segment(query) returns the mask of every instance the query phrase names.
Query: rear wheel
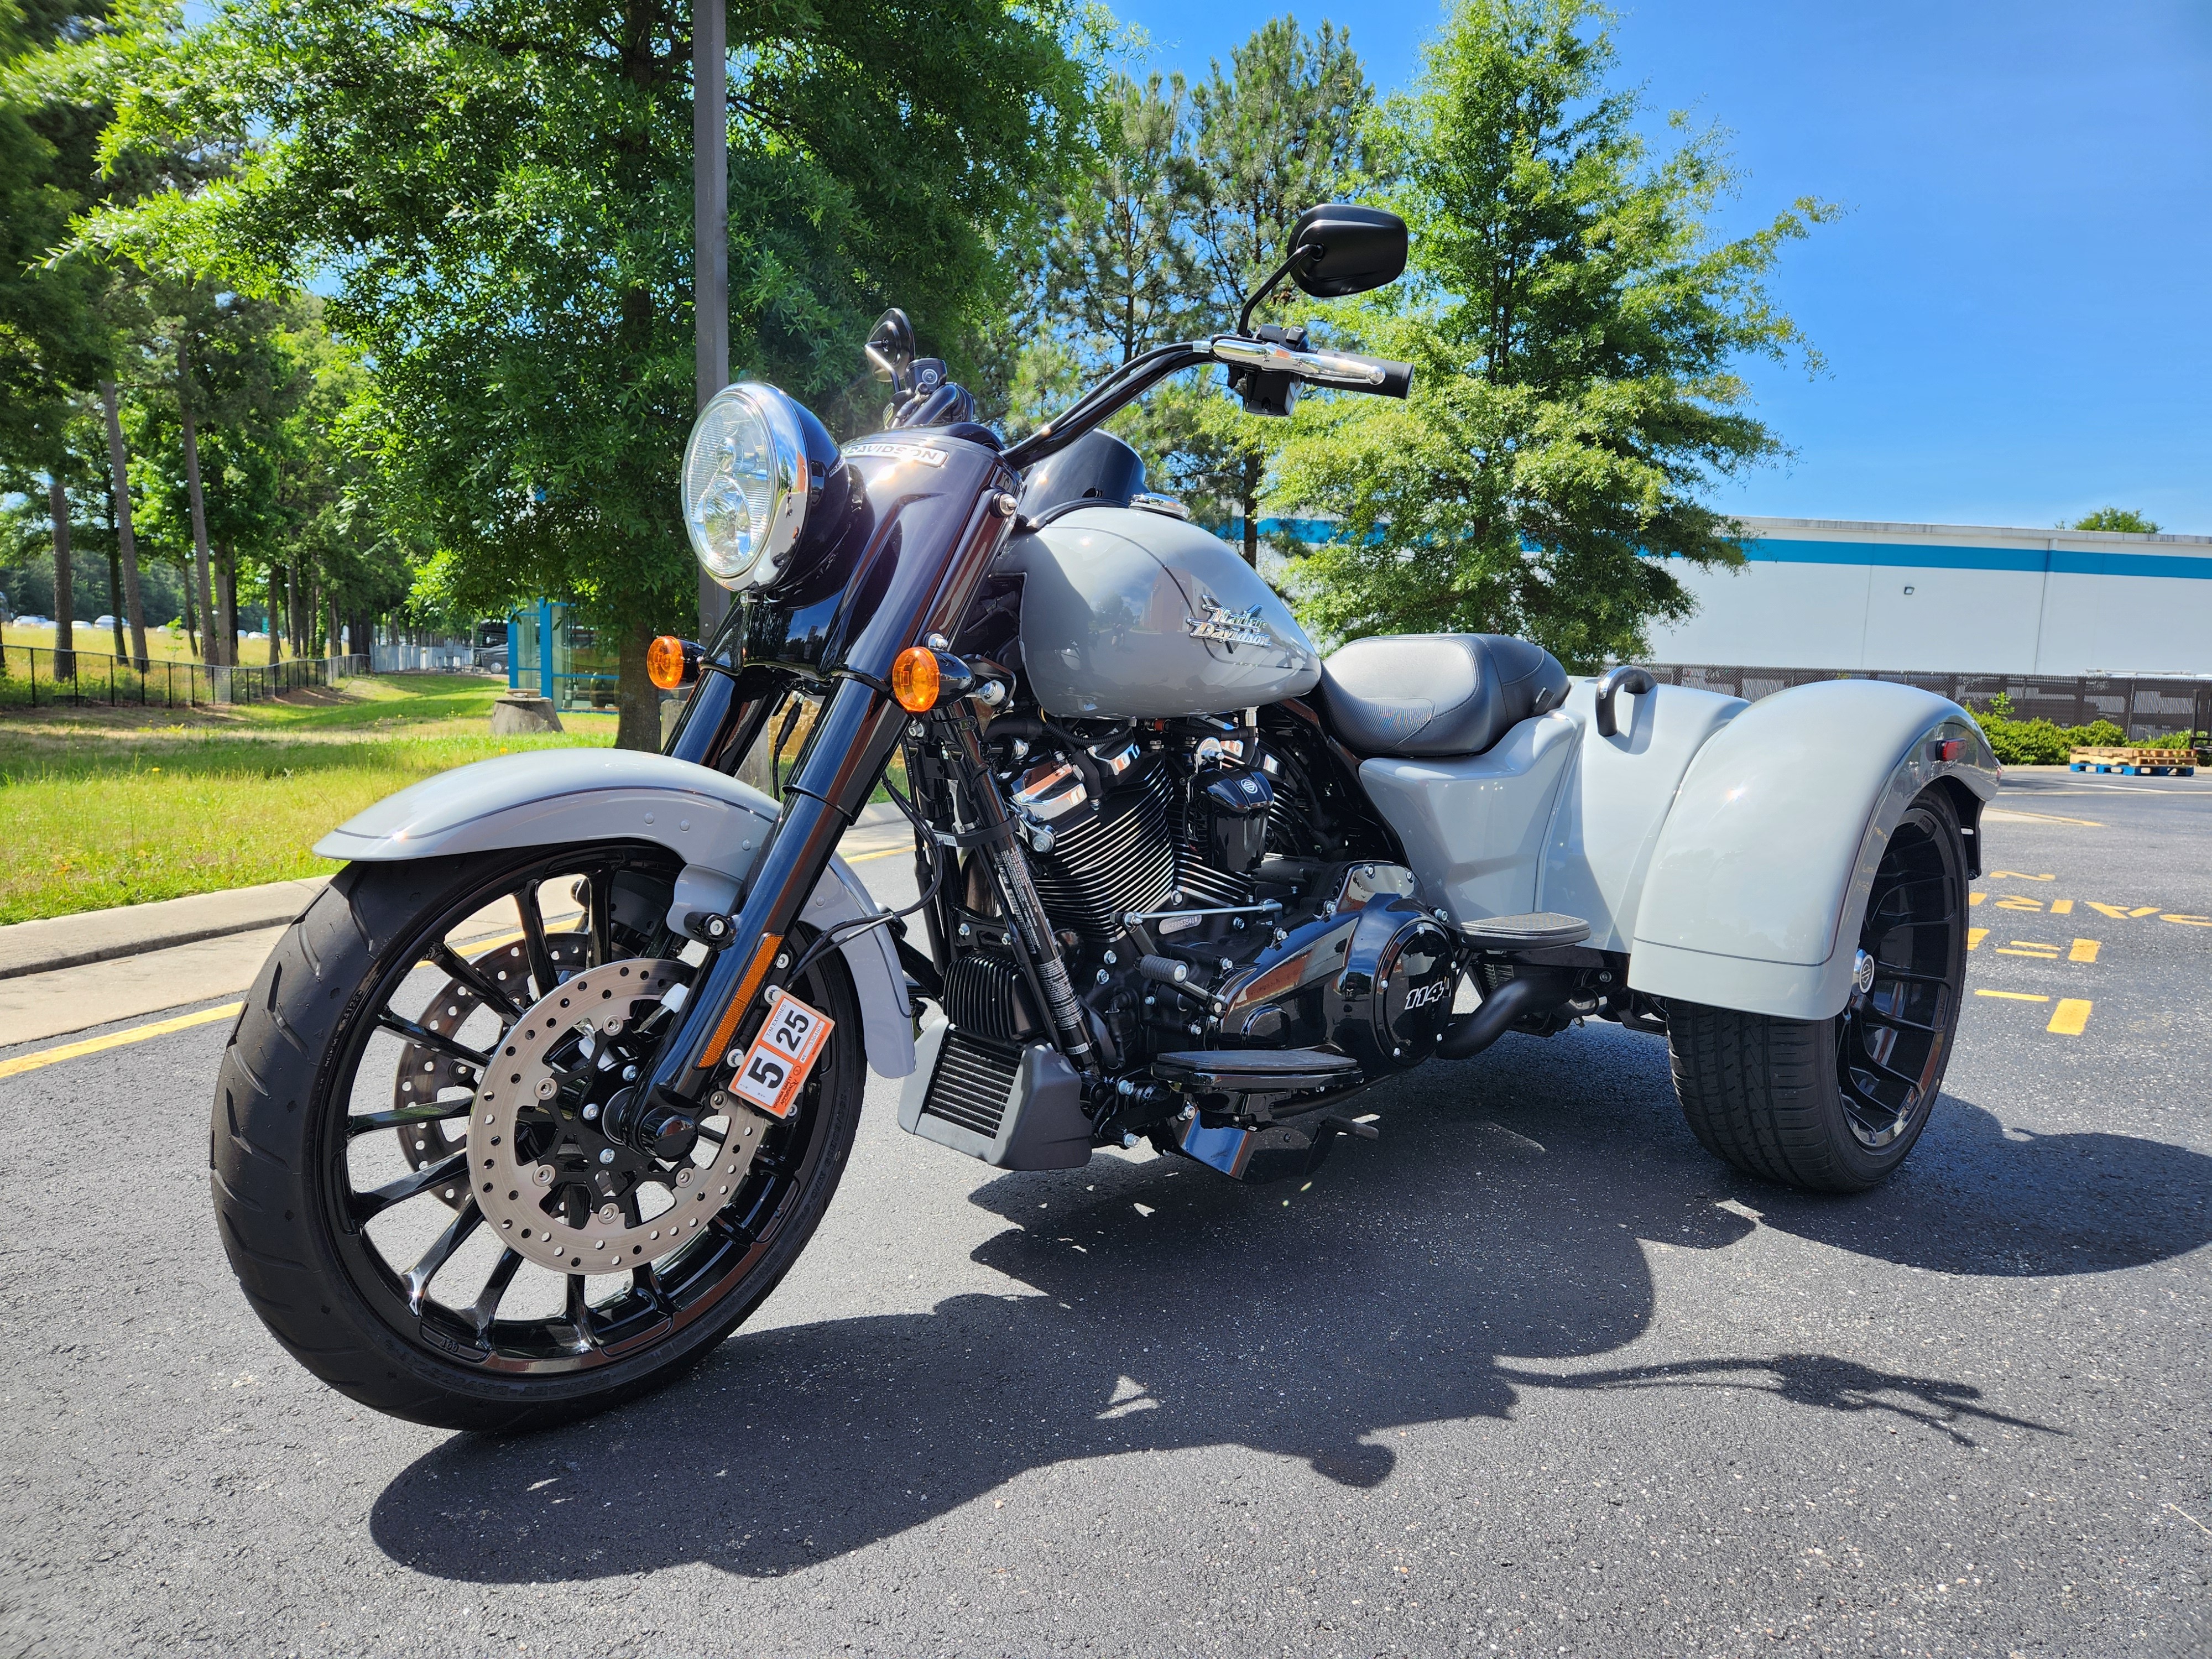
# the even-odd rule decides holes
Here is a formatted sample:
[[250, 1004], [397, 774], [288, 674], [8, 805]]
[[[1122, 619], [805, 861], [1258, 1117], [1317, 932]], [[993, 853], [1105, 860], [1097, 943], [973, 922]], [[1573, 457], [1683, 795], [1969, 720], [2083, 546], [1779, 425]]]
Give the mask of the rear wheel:
[[1962, 1001], [1967, 890], [1963, 840], [1956, 812], [1939, 787], [1917, 797], [1893, 832], [1875, 876], [1856, 946], [1853, 991], [1844, 1010], [1832, 1020], [1804, 1022], [1677, 1002], [1668, 1007], [1668, 1036], [1674, 1087], [1690, 1127], [1706, 1149], [1750, 1175], [1784, 1185], [1822, 1191], [1859, 1191], [1877, 1185], [1901, 1164], [1925, 1127], [1950, 1056]]
[[629, 1089], [651, 1047], [626, 1035], [669, 985], [690, 979], [662, 923], [677, 868], [661, 848], [617, 844], [350, 866], [317, 899], [264, 965], [225, 1056], [215, 1104], [210, 1167], [222, 1238], [239, 1280], [269, 1328], [310, 1370], [365, 1405], [419, 1421], [461, 1429], [535, 1428], [598, 1411], [667, 1382], [711, 1349], [769, 1292], [811, 1236], [842, 1175], [858, 1120], [863, 1083], [858, 1008], [834, 952], [790, 988], [836, 1024], [789, 1117], [780, 1122], [732, 1101], [689, 1133], [654, 1139], [623, 1126], [642, 1105]]

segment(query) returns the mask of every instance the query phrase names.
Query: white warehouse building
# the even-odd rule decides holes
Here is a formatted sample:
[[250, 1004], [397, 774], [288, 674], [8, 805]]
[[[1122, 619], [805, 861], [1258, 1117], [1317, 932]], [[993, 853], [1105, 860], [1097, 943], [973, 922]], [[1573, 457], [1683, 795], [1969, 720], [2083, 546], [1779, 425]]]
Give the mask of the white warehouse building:
[[1679, 569], [1698, 608], [1686, 622], [1653, 628], [1650, 660], [1656, 663], [1741, 665], [1869, 672], [1923, 671], [1983, 675], [2186, 677], [2212, 675], [2212, 537], [1744, 517], [1746, 564], [1739, 569]]

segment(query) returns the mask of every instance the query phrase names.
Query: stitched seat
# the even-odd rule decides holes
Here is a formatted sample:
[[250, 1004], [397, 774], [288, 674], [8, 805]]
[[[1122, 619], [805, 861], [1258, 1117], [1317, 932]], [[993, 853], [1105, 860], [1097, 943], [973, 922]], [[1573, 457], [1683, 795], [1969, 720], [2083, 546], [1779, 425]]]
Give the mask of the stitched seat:
[[1348, 643], [1324, 662], [1319, 691], [1322, 714], [1339, 741], [1360, 756], [1455, 757], [1482, 753], [1518, 721], [1559, 707], [1568, 693], [1568, 676], [1558, 660], [1540, 647], [1516, 637], [1478, 635], [1420, 635], [1371, 637]]

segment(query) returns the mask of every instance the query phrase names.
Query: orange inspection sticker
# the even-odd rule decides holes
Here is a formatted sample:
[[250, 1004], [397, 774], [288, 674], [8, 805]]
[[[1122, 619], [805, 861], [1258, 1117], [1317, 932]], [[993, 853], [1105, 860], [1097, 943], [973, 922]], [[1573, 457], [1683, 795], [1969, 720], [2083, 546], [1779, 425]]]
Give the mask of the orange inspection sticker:
[[733, 1092], [775, 1118], [788, 1118], [799, 1090], [802, 1087], [835, 1024], [828, 1017], [780, 988], [771, 990], [767, 1021], [741, 1060], [731, 1086]]

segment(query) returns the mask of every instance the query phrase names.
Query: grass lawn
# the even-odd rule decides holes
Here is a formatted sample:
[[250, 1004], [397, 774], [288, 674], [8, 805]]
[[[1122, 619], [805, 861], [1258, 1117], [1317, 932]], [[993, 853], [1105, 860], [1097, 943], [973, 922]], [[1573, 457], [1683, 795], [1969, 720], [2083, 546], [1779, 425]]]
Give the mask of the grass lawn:
[[[148, 655], [150, 659], [192, 662], [200, 660], [184, 629], [171, 630], [149, 623], [147, 629]], [[77, 622], [73, 630], [73, 650], [98, 654], [128, 654], [130, 635], [127, 623], [125, 630], [125, 653], [117, 653], [112, 628], [97, 627], [88, 622]], [[52, 627], [26, 628], [11, 622], [0, 626], [0, 643], [9, 648], [32, 647], [42, 652], [54, 649], [58, 631]], [[266, 640], [241, 640], [240, 654], [243, 666], [262, 666], [268, 661]]]
[[565, 734], [496, 739], [489, 734], [489, 706], [504, 683], [478, 676], [389, 675], [222, 710], [115, 708], [0, 709], [0, 924], [318, 873], [337, 867], [308, 851], [325, 832], [380, 798], [448, 768], [523, 749], [613, 744], [613, 714], [563, 714]]

